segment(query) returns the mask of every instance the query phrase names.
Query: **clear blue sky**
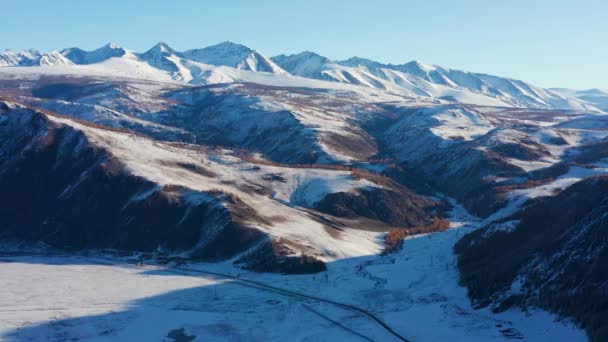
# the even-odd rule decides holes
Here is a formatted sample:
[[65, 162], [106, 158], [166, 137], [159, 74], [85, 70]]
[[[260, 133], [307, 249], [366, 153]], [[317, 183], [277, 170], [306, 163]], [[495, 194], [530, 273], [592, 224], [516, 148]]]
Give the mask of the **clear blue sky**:
[[582, 89], [596, 87], [608, 90], [608, 0], [460, 0], [428, 1], [384, 0], [365, 1], [315, 0], [298, 1], [294, 0], [215, 0], [211, 1], [157, 0], [21, 0], [1, 2], [0, 48], [49, 50], [75, 46], [91, 50], [111, 41], [133, 50], [142, 51], [162, 40], [179, 50], [206, 46], [227, 40], [242, 43], [269, 56], [311, 50], [333, 59], [344, 59], [355, 55], [385, 62], [403, 63], [414, 59], [443, 66], [518, 78], [546, 87], [568, 87]]

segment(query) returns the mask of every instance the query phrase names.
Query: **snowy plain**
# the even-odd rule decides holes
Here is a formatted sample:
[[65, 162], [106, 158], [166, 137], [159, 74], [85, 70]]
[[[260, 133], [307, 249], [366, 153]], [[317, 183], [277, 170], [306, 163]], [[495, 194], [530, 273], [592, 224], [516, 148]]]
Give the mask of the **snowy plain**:
[[[180, 336], [192, 337], [195, 341], [214, 340], [290, 340], [313, 341], [359, 340], [391, 341], [397, 339], [369, 317], [330, 303], [257, 287], [240, 280], [251, 279], [283, 289], [353, 305], [373, 313], [401, 335], [412, 341], [496, 341], [514, 339], [530, 341], [585, 341], [585, 334], [570, 323], [540, 310], [525, 312], [513, 309], [496, 315], [486, 309], [473, 309], [466, 295], [466, 289], [458, 285], [458, 277], [452, 245], [464, 234], [476, 228], [481, 221], [467, 213], [457, 205], [451, 214], [451, 230], [439, 233], [416, 236], [406, 240], [402, 252], [385, 256], [371, 254], [337, 260], [328, 264], [328, 270], [319, 274], [290, 276], [248, 272], [233, 266], [232, 260], [216, 264], [197, 263], [175, 268], [153, 265], [137, 265], [126, 259], [110, 259], [98, 256], [0, 256], [0, 341], [42, 340], [55, 341], [78, 340], [95, 341], [176, 340]], [[208, 271], [235, 277], [206, 274], [196, 271]]]

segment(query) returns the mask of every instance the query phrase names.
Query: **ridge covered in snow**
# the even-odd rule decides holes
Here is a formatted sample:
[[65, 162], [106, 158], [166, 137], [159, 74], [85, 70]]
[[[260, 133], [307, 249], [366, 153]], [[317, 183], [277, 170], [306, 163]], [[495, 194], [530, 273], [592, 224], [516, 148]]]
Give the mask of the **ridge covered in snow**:
[[125, 76], [165, 82], [170, 81], [195, 85], [240, 82], [250, 82], [271, 85], [318, 88], [333, 88], [325, 83], [306, 83], [299, 79], [304, 78], [351, 85], [361, 88], [373, 89], [389, 94], [425, 99], [425, 101], [450, 102], [495, 106], [544, 109], [566, 109], [599, 112], [607, 108], [606, 93], [591, 94], [541, 88], [519, 80], [478, 73], [456, 70], [414, 61], [402, 64], [387, 64], [359, 57], [354, 57], [341, 61], [333, 61], [316, 53], [307, 51], [292, 55], [281, 55], [269, 58], [260, 52], [243, 45], [227, 41], [205, 48], [176, 51], [162, 41], [144, 53], [135, 53], [112, 43], [92, 51], [86, 51], [76, 47], [45, 53], [41, 53], [35, 50], [17, 51], [6, 50], [0, 53], [0, 67], [14, 67], [0, 69], [0, 74], [17, 73], [13, 68], [34, 67], [30, 72], [39, 74], [58, 73], [92, 75]]
[[235, 68], [241, 70], [257, 71], [274, 73], [279, 74], [285, 74], [286, 72], [268, 58], [259, 52], [251, 49], [243, 45], [226, 41], [215, 45], [200, 49], [194, 49], [186, 51], [182, 54], [187, 58], [197, 62], [219, 66], [226, 66]]
[[482, 104], [480, 99], [471, 99], [472, 96], [485, 97], [486, 104], [493, 100], [498, 105], [517, 107], [546, 108], [557, 108], [598, 111], [592, 104], [575, 97], [566, 96], [557, 92], [537, 87], [522, 81], [484, 74], [461, 71], [423, 63], [418, 61], [412, 61], [401, 65], [386, 64], [363, 58], [355, 57], [342, 61], [332, 61], [328, 58], [317, 55], [310, 56], [306, 52], [288, 56], [282, 55], [273, 57], [274, 61], [292, 74], [304, 77], [327, 80], [336, 82], [356, 84], [374, 88], [383, 89], [393, 92], [408, 92], [418, 95], [460, 102]]
[[133, 57], [133, 54], [114, 43], [109, 43], [93, 51], [86, 51], [76, 47], [65, 49], [61, 51], [61, 54], [67, 58], [75, 64], [92, 64], [102, 62], [114, 57]]
[[41, 53], [36, 50], [30, 50], [18, 51], [6, 50], [0, 53], [0, 67], [7, 66], [41, 66], [64, 65], [69, 65], [74, 63], [59, 52], [55, 50], [50, 51], [46, 53]]

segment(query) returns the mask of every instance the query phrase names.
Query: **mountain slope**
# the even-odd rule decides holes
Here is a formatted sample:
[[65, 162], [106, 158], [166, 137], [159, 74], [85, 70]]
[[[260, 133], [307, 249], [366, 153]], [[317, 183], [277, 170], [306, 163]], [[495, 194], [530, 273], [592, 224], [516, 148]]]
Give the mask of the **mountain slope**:
[[[377, 184], [372, 180], [354, 176], [348, 171], [338, 169], [292, 168], [248, 161], [227, 150], [204, 149], [197, 145], [168, 144], [123, 131], [118, 131], [33, 110], [16, 104], [3, 102], [0, 124], [2, 139], [0, 159], [0, 182], [5, 190], [2, 210], [3, 239], [41, 240], [59, 248], [109, 248], [152, 251], [159, 248], [172, 252], [184, 252], [193, 257], [202, 258], [231, 257], [257, 246], [259, 242], [271, 240], [291, 251], [290, 255], [311, 255], [326, 260], [379, 252], [378, 235], [389, 228], [373, 212], [387, 209], [382, 202], [370, 203], [372, 220], [358, 222], [359, 218], [321, 215], [310, 208], [331, 193], [383, 192], [408, 194], [407, 215], [391, 222], [406, 227], [430, 222], [436, 203], [385, 182]], [[365, 230], [350, 227], [364, 226]]]
[[[567, 155], [578, 153], [578, 146], [596, 143], [607, 137], [605, 115], [566, 111], [483, 107], [466, 105], [426, 103], [384, 94], [377, 90], [338, 83], [293, 78], [320, 86], [333, 85], [337, 87], [317, 88], [272, 86], [249, 82], [192, 87], [146, 81], [64, 76], [60, 78], [45, 77], [27, 82], [31, 89], [15, 89], [23, 82], [16, 80], [0, 81], [0, 91], [7, 88], [17, 92], [14, 96], [32, 96], [31, 104], [53, 110], [66, 115], [116, 127], [134, 130], [161, 140], [186, 141], [258, 152], [262, 157], [275, 162], [294, 164], [360, 165], [421, 191], [439, 191], [459, 200], [471, 211], [484, 217], [513, 202], [507, 195], [509, 188], [525, 189], [540, 181], [549, 182], [549, 177], [535, 178], [528, 173], [554, 168], [550, 173], [553, 178], [567, 173]], [[238, 72], [275, 78], [273, 74], [233, 70]], [[585, 163], [590, 172], [602, 172], [593, 165]], [[524, 201], [524, 196], [517, 195], [517, 201]]]
[[533, 205], [519, 213], [465, 236], [456, 246], [456, 251], [460, 254], [459, 261], [462, 283], [469, 288], [469, 296], [480, 306], [491, 305], [499, 312], [515, 305], [525, 307], [531, 305], [541, 306], [554, 312], [572, 317], [584, 326], [590, 335], [592, 341], [604, 341], [608, 336], [608, 243], [608, 177], [601, 176], [576, 183], [554, 197], [539, 198]]
[[[3, 238], [31, 241], [42, 241], [52, 246], [71, 249], [96, 248], [111, 248], [121, 250], [155, 251], [158, 247], [170, 250], [189, 250], [191, 255], [210, 257], [226, 257], [245, 248], [256, 240], [260, 233], [237, 224], [219, 195], [176, 187], [160, 186], [130, 172], [116, 155], [91, 140], [89, 133], [104, 131], [73, 123], [10, 103], [2, 103], [4, 110], [0, 124], [0, 134], [3, 138], [0, 147], [0, 183], [4, 189], [1, 210], [2, 232]], [[236, 235], [241, 243], [225, 244], [223, 234]], [[106, 132], [108, 137], [119, 133]], [[156, 215], [150, 215], [150, 209], [155, 211]]]

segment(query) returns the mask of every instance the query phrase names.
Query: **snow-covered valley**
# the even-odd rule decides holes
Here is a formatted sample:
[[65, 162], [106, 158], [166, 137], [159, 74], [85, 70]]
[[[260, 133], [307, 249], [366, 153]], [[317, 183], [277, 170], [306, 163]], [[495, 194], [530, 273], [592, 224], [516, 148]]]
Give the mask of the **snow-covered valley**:
[[162, 42], [141, 53], [111, 43], [92, 51], [75, 48], [47, 52], [6, 50], [0, 53], [0, 340], [119, 340], [124, 341], [257, 340], [490, 341], [516, 339], [535, 341], [575, 341], [608, 339], [608, 272], [608, 118], [604, 92], [541, 88], [519, 80], [420, 63], [387, 64], [356, 57], [337, 62], [312, 52], [271, 57], [241, 44], [228, 42], [179, 52]]

